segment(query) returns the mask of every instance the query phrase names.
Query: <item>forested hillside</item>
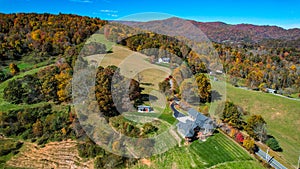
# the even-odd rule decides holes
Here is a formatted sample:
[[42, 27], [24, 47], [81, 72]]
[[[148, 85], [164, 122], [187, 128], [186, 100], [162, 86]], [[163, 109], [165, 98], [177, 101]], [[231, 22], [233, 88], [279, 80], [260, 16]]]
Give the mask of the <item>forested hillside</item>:
[[[279, 94], [289, 95], [300, 92], [300, 64], [299, 60], [300, 52], [299, 48], [289, 47], [279, 47], [276, 45], [266, 46], [258, 44], [250, 44], [246, 43], [234, 44], [229, 45], [220, 43], [213, 43], [214, 46], [219, 58], [223, 65], [224, 72], [230, 76], [230, 82], [234, 85], [239, 85], [246, 86], [253, 89], [259, 89], [265, 92], [267, 88], [271, 88], [277, 90]], [[150, 33], [145, 33], [136, 35], [123, 39], [124, 32], [128, 32], [128, 27], [120, 25], [118, 31], [113, 25], [110, 28], [106, 30], [106, 37], [130, 48], [131, 50], [138, 51], [149, 56], [152, 63], [156, 62], [158, 58], [165, 57], [171, 58], [171, 62], [177, 63], [179, 61], [171, 55], [174, 54], [183, 60], [186, 61], [193, 74], [201, 73], [205, 73], [211, 70], [211, 65], [217, 62], [214, 57], [207, 55], [200, 55], [191, 50], [180, 38], [168, 37], [169, 36]], [[138, 26], [142, 28], [156, 21], [154, 21]], [[175, 24], [172, 19], [170, 24]], [[122, 41], [118, 42], [117, 39], [122, 39]], [[164, 24], [168, 25], [168, 20]], [[200, 44], [204, 46], [208, 44]]]
[[34, 14], [36, 13], [29, 14], [20, 13], [16, 14], [0, 14], [0, 56], [1, 64], [7, 63], [7, 61], [24, 59], [29, 56], [28, 60], [39, 62], [52, 56], [56, 56], [60, 54], [64, 54], [65, 50], [75, 45], [82, 43], [102, 25], [106, 23], [106, 22], [96, 18], [82, 17], [83, 16], [59, 14], [61, 15], [43, 14]]

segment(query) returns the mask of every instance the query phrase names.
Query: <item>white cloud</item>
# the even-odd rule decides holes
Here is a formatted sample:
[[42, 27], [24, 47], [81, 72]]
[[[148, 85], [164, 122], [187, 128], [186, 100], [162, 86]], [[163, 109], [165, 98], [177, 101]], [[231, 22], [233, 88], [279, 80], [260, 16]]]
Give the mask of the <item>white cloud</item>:
[[118, 11], [117, 10], [103, 9], [96, 12], [93, 12], [94, 15], [106, 15], [112, 17], [118, 17], [118, 13], [117, 15]]
[[118, 11], [114, 10], [103, 9], [101, 10], [100, 11], [100, 12], [105, 13], [118, 13]]
[[116, 14], [107, 13], [108, 16], [114, 17], [118, 17], [118, 15]]

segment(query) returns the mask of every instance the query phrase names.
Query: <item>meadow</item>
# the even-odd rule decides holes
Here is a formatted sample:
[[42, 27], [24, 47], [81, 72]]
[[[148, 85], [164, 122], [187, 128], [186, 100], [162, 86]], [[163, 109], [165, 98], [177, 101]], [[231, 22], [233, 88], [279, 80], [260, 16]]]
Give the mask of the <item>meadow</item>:
[[300, 147], [300, 111], [300, 102], [281, 97], [271, 94], [256, 91], [246, 90], [234, 87], [227, 83], [227, 99], [242, 107], [251, 114], [260, 114], [265, 119], [267, 123], [267, 127], [269, 134], [273, 135], [279, 142], [280, 145], [284, 151], [276, 153], [284, 158], [290, 163], [296, 167], [299, 155]]

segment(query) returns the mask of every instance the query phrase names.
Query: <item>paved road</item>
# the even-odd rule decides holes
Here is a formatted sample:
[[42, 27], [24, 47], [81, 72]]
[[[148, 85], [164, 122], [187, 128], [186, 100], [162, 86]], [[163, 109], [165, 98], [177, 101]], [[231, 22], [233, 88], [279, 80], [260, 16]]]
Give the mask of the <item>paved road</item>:
[[259, 151], [255, 153], [257, 155], [266, 161], [273, 167], [276, 169], [288, 169], [272, 157], [268, 155], [266, 160], [266, 153], [260, 149], [259, 150]]
[[[295, 98], [291, 98], [286, 96], [274, 93], [273, 95], [288, 99], [298, 101], [300, 101], [300, 99]], [[237, 88], [245, 90], [253, 91], [255, 90], [252, 90], [246, 87], [237, 87]], [[262, 92], [260, 91], [255, 91], [258, 92]], [[268, 94], [273, 94], [271, 93], [270, 93]]]
[[181, 113], [177, 110], [176, 109], [174, 103], [172, 103], [170, 107], [171, 107], [172, 111], [174, 112], [173, 115], [175, 118], [181, 117], [185, 117], [185, 115]]

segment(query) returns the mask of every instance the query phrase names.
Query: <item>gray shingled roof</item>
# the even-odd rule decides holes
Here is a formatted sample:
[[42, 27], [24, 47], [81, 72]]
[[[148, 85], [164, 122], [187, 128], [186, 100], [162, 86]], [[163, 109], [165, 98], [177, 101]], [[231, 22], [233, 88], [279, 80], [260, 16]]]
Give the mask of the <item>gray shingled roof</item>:
[[184, 137], [192, 137], [194, 134], [194, 130], [198, 125], [201, 129], [205, 129], [205, 128], [211, 131], [212, 130], [216, 129], [215, 128], [214, 122], [209, 118], [205, 116], [201, 113], [200, 113], [194, 109], [193, 110], [192, 108], [188, 110], [188, 113], [191, 118], [195, 120], [194, 121], [188, 120], [187, 119], [186, 123], [181, 122], [177, 123], [177, 128], [180, 134]]

